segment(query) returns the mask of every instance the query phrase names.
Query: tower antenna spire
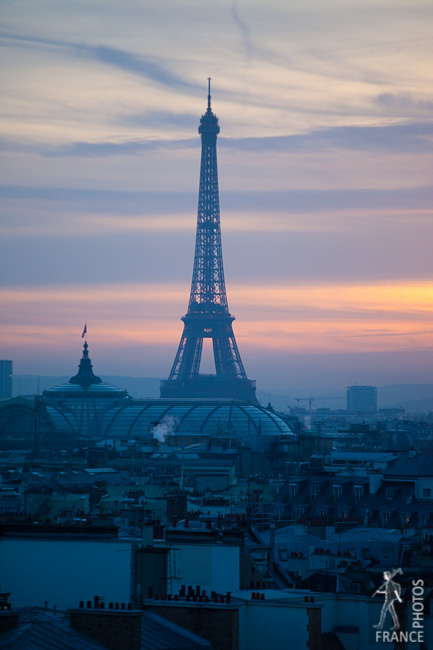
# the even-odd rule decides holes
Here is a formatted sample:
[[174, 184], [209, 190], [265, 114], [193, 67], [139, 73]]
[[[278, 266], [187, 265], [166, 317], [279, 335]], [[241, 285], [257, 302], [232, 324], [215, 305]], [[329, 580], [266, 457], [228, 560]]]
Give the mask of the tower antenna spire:
[[208, 109], [210, 112], [211, 108], [211, 79], [209, 76], [208, 81]]

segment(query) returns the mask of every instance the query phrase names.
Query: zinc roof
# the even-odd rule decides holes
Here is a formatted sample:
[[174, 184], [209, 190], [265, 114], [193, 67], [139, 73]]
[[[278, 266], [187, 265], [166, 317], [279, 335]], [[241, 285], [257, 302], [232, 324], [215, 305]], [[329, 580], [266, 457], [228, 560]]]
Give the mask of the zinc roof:
[[384, 473], [385, 477], [404, 477], [433, 477], [433, 454], [425, 453], [418, 453], [412, 456], [410, 452], [401, 455], [389, 464]]

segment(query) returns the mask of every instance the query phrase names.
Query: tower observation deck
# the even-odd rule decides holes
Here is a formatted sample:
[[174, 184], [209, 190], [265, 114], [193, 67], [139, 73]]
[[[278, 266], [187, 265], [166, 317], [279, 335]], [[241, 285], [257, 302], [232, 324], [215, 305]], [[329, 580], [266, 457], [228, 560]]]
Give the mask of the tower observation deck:
[[[172, 368], [168, 379], [161, 382], [161, 398], [215, 397], [220, 398], [230, 398], [255, 402], [255, 382], [248, 379], [238, 350], [232, 326], [234, 318], [229, 312], [224, 275], [221, 239], [216, 137], [220, 131], [218, 119], [211, 109], [210, 78], [209, 78], [207, 111], [201, 118], [198, 130], [202, 141], [200, 176], [195, 253], [190, 297], [187, 314], [182, 318], [184, 329]], [[212, 338], [215, 374], [199, 374], [204, 338]]]

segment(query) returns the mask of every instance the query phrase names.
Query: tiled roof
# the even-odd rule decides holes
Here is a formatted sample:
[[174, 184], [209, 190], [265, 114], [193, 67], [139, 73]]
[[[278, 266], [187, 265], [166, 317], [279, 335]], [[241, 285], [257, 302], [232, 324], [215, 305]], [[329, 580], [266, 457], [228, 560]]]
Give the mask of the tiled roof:
[[171, 650], [212, 650], [211, 644], [207, 641], [173, 623], [150, 612], [144, 612], [142, 617], [141, 630], [141, 650], [165, 650], [169, 648]]
[[[106, 650], [106, 646], [73, 629], [69, 625], [69, 616], [63, 612], [53, 613], [36, 608], [21, 608], [19, 612], [19, 627], [0, 635], [0, 650]], [[141, 650], [212, 650], [212, 646], [208, 641], [185, 629], [151, 612], [143, 612], [141, 616]]]
[[[353, 528], [341, 533], [329, 533], [326, 540], [321, 539], [306, 532], [299, 534], [295, 529], [295, 525], [290, 525], [275, 531], [275, 537], [276, 545], [292, 544], [301, 541], [308, 541], [312, 544], [319, 542], [322, 544], [335, 542], [339, 544], [341, 543], [359, 541], [373, 542], [398, 541], [402, 538], [402, 532], [398, 530], [391, 530], [380, 528], [361, 527]], [[259, 532], [260, 536], [263, 540], [265, 544], [269, 544], [269, 528]]]
[[411, 451], [403, 454], [390, 463], [384, 473], [386, 478], [400, 476], [417, 478], [418, 477], [433, 477], [433, 454], [425, 453], [418, 453], [413, 456]]
[[106, 647], [70, 628], [67, 619], [63, 616], [54, 617], [53, 615], [39, 611], [34, 618], [29, 616], [29, 612], [27, 612], [27, 622], [12, 630], [0, 635], [0, 650], [106, 650]]
[[53, 519], [59, 515], [61, 515], [63, 510], [74, 510], [78, 511], [85, 510], [85, 497], [73, 494], [66, 494], [58, 497], [50, 497], [47, 506], [48, 506], [47, 515]]

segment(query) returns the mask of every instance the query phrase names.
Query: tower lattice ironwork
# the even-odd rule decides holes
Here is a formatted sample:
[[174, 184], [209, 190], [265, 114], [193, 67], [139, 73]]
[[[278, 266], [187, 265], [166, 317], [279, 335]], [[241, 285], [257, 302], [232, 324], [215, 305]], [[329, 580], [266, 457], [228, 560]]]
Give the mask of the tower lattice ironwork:
[[[168, 379], [161, 382], [161, 397], [221, 397], [255, 401], [255, 382], [248, 379], [238, 349], [232, 327], [234, 317], [229, 312], [225, 284], [222, 253], [217, 162], [217, 136], [220, 131], [218, 119], [211, 109], [210, 78], [209, 78], [207, 111], [201, 118], [198, 131], [201, 136], [202, 145], [195, 255], [190, 296], [187, 314], [182, 318], [184, 329], [174, 362]], [[212, 338], [215, 375], [199, 374], [204, 338]]]

